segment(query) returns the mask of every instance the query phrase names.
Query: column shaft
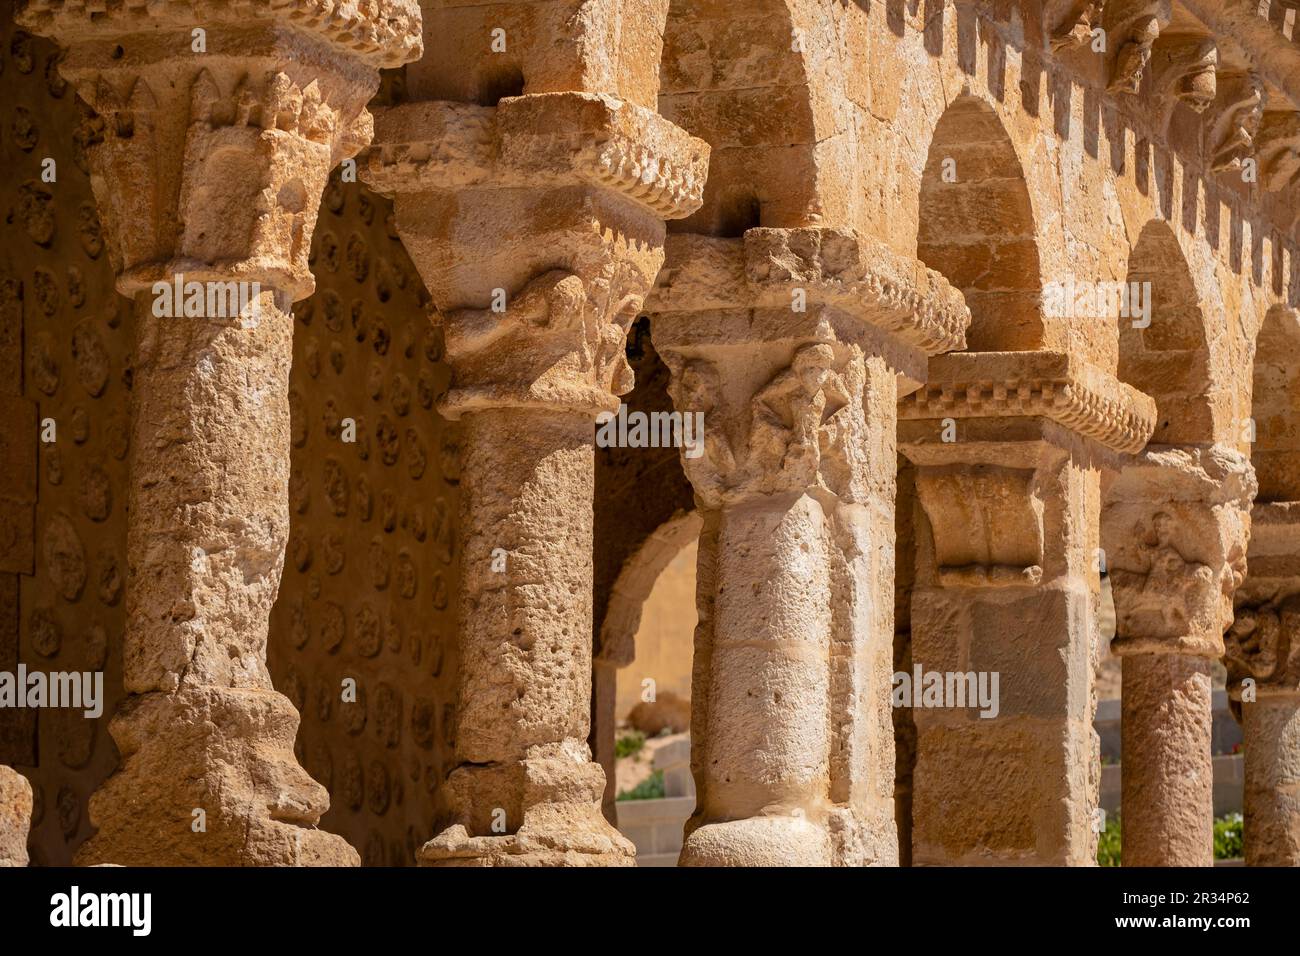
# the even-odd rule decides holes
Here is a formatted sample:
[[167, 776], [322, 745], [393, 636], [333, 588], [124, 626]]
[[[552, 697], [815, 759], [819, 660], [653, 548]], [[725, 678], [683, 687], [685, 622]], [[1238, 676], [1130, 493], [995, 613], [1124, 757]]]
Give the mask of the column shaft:
[[1177, 654], [1138, 654], [1123, 656], [1121, 727], [1122, 776], [1121, 817], [1122, 860], [1124, 866], [1211, 866], [1213, 862], [1212, 689], [1209, 659]]
[[824, 818], [825, 779], [829, 769], [831, 586], [826, 538], [827, 518], [819, 501], [807, 494], [758, 499], [704, 514], [708, 557], [714, 569], [703, 577], [716, 582], [711, 592], [700, 597], [713, 605], [710, 625], [701, 631], [696, 651], [702, 658], [696, 694], [704, 696], [705, 721], [697, 782], [699, 823], [689, 834], [683, 853], [683, 864], [776, 865], [829, 865], [833, 853]]
[[1244, 838], [1246, 863], [1250, 866], [1300, 866], [1300, 695], [1268, 695], [1243, 706], [1245, 778], [1244, 797], [1245, 834]]
[[422, 862], [613, 864], [626, 861], [628, 845], [600, 814], [604, 775], [589, 753], [594, 432], [590, 416], [566, 410], [492, 409], [465, 414], [462, 514], [461, 654], [456, 765], [449, 778], [449, 822], [453, 827], [423, 849]]
[[130, 465], [125, 686], [131, 696], [109, 726], [122, 756], [121, 768], [91, 797], [90, 816], [98, 831], [78, 852], [79, 864], [356, 865], [358, 856], [342, 839], [314, 828], [329, 805], [328, 794], [298, 764], [292, 752], [299, 719], [288, 699], [274, 690], [265, 662], [269, 615], [278, 590], [289, 526], [288, 489], [290, 448], [288, 393], [292, 327], [286, 296], [263, 290], [248, 317], [232, 320], [153, 315], [153, 295], [139, 293]]

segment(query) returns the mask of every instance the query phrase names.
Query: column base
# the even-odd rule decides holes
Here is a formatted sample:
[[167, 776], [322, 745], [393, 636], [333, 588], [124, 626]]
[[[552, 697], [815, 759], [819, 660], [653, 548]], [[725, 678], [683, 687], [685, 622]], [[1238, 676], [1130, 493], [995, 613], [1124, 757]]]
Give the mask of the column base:
[[110, 731], [122, 754], [122, 765], [90, 799], [90, 820], [98, 829], [76, 854], [77, 865], [178, 866], [358, 866], [360, 856], [342, 837], [315, 828], [329, 804], [328, 793], [298, 764], [292, 749], [300, 718], [287, 698], [271, 690], [189, 687], [172, 694], [155, 692], [130, 698], [111, 722]]
[[[635, 847], [604, 816], [601, 808], [605, 779], [601, 765], [591, 762], [584, 742], [568, 750], [564, 744], [539, 747], [532, 756], [507, 764], [463, 765], [451, 773], [446, 788], [450, 805], [461, 809], [454, 822], [422, 847], [416, 856], [420, 866], [510, 866], [551, 867], [635, 865]], [[493, 833], [493, 827], [522, 815], [522, 824], [512, 833]]]
[[635, 847], [600, 815], [599, 807], [595, 807], [595, 815], [581, 814], [581, 819], [573, 819], [573, 807], [549, 813], [526, 816], [524, 826], [513, 835], [471, 836], [463, 825], [456, 824], [443, 831], [423, 846], [417, 855], [419, 866], [512, 867], [603, 867], [635, 865]]
[[703, 824], [686, 835], [678, 866], [715, 867], [831, 866], [833, 862], [832, 842], [825, 828], [802, 817], [788, 816], [764, 816], [738, 820]]

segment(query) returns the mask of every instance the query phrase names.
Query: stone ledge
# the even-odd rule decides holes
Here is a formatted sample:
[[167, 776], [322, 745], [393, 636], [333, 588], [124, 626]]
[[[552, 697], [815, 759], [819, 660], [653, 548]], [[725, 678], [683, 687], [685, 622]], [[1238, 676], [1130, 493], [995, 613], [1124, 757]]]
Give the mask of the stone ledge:
[[546, 93], [503, 99], [496, 108], [441, 101], [427, 101], [380, 109], [375, 114], [375, 144], [366, 156], [364, 178], [381, 193], [450, 191], [468, 188], [525, 188], [586, 184], [610, 190], [668, 219], [686, 218], [702, 206], [710, 147], [652, 111], [602, 94], [576, 93]]
[[1045, 352], [952, 353], [930, 359], [928, 384], [899, 403], [900, 421], [943, 418], [1044, 417], [1121, 452], [1135, 453], [1148, 443], [1156, 425], [1156, 408], [1154, 400], [1105, 372], [1065, 353]]
[[903, 257], [873, 239], [830, 228], [779, 229], [760, 227], [748, 230], [742, 238], [720, 238], [689, 234], [670, 235], [666, 245], [666, 261], [656, 287], [647, 299], [646, 311], [690, 313], [743, 309], [766, 310], [770, 317], [754, 316], [751, 337], [780, 337], [801, 315], [791, 307], [797, 292], [805, 294], [808, 315], [816, 319], [817, 307], [830, 308], [896, 336], [929, 355], [964, 347], [970, 315], [960, 292], [918, 260]]
[[30, 0], [17, 19], [28, 29], [43, 35], [55, 35], [65, 44], [80, 39], [105, 38], [163, 30], [184, 30], [218, 23], [242, 29], [258, 21], [274, 22], [312, 34], [343, 51], [370, 61], [378, 68], [393, 68], [420, 58], [423, 52], [420, 9], [416, 0], [369, 0], [365, 3], [337, 3], [332, 0]]

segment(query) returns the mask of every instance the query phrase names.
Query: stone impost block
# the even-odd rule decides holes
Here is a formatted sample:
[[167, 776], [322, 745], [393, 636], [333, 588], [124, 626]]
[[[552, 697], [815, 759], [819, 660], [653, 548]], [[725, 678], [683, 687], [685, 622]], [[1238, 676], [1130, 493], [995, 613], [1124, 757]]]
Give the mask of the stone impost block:
[[662, 332], [656, 326], [656, 340], [683, 347], [835, 338], [865, 343], [892, 338], [895, 351], [914, 354], [891, 363], [923, 378], [923, 373], [911, 369], [918, 357], [963, 348], [970, 316], [962, 295], [940, 275], [916, 260], [900, 256], [876, 240], [840, 229], [811, 227], [795, 229], [753, 228], [738, 240], [682, 234], [668, 237], [665, 266], [647, 302], [647, 310], [667, 318]]
[[938, 355], [930, 361], [928, 381], [920, 390], [900, 400], [899, 417], [904, 422], [950, 418], [1046, 418], [1120, 453], [1134, 453], [1144, 448], [1156, 426], [1156, 409], [1154, 400], [1104, 371], [1066, 353], [1046, 352], [977, 353]]
[[365, 179], [385, 195], [482, 189], [542, 189], [582, 185], [608, 190], [666, 220], [685, 218], [701, 207], [710, 147], [646, 108], [597, 93], [559, 92], [506, 98], [493, 108], [439, 100], [400, 105], [377, 111], [375, 144], [366, 157]]

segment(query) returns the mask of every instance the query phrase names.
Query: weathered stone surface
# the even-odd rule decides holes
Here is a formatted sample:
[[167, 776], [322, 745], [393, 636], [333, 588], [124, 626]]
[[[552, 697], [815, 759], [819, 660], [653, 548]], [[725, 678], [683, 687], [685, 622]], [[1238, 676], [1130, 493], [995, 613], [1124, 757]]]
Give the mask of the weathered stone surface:
[[[0, 666], [104, 670], [111, 730], [66, 713], [0, 714], [0, 758], [30, 778], [33, 862], [323, 864], [596, 865], [629, 863], [631, 849], [601, 814], [613, 744], [611, 691], [656, 572], [685, 538], [700, 536], [692, 759], [699, 797], [683, 848], [685, 864], [1091, 864], [1099, 761], [1092, 729], [1106, 574], [1124, 675], [1125, 863], [1208, 863], [1210, 673], [1221, 656], [1247, 736], [1248, 861], [1297, 862], [1295, 675], [1300, 419], [1295, 231], [1300, 169], [1300, 49], [1284, 5], [1194, 0], [1053, 0], [1040, 4], [524, 0], [456, 4], [284, 2], [103, 4], [33, 0], [18, 15], [0, 5], [0, 156], [6, 169], [0, 241], [0, 462]], [[702, 454], [593, 448], [592, 420], [627, 396], [636, 408], [704, 414]], [[998, 714], [889, 706], [892, 666], [1000, 675]], [[259, 282], [257, 319], [155, 315], [153, 284], [181, 275], [204, 283]], [[388, 205], [356, 184], [350, 157]]]
[[22, 776], [9, 767], [0, 767], [0, 867], [26, 866], [28, 862], [27, 840], [32, 808], [32, 791], [30, 783]]

